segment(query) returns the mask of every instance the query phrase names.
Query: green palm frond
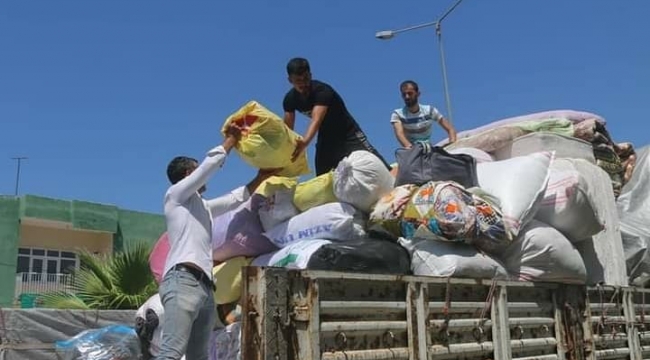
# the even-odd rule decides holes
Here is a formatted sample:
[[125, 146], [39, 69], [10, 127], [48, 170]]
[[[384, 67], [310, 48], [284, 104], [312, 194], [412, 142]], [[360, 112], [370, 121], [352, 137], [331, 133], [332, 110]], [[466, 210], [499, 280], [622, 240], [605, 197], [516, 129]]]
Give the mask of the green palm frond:
[[49, 293], [42, 295], [39, 300], [44, 308], [50, 308], [63, 309], [61, 308], [70, 309], [87, 310], [92, 308], [88, 304], [74, 294], [63, 291]]
[[95, 255], [83, 250], [78, 253], [83, 266], [73, 272], [74, 283], [70, 292], [59, 292], [46, 294], [42, 297], [47, 307], [59, 308], [116, 309], [136, 309], [157, 292], [158, 286], [151, 273], [149, 266], [150, 245], [139, 242], [126, 248], [121, 252], [117, 252], [110, 256]]
[[102, 285], [108, 289], [112, 289], [113, 284], [108, 273], [107, 265], [109, 265], [110, 257], [105, 256], [101, 255], [96, 255], [86, 250], [80, 250], [78, 254], [82, 265], [83, 269], [91, 272], [102, 284]]

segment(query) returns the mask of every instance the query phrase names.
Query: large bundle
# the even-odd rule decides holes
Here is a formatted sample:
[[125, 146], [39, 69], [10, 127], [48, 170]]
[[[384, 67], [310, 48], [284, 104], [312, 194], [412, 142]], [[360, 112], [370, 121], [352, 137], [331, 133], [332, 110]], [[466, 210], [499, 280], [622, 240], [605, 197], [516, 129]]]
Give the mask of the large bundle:
[[329, 172], [299, 184], [296, 187], [293, 200], [294, 204], [299, 211], [303, 212], [315, 207], [329, 203], [338, 202], [334, 192], [334, 172]]
[[353, 238], [359, 235], [355, 233], [354, 221], [354, 217], [356, 210], [351, 205], [344, 203], [330, 203], [310, 209], [305, 212], [298, 215], [264, 233], [264, 236], [270, 240], [277, 248], [282, 248], [300, 240], [326, 239], [337, 240], [345, 240]]
[[650, 146], [646, 146], [638, 150], [635, 169], [630, 181], [623, 187], [622, 192], [617, 201], [618, 211], [620, 219], [621, 231], [627, 266], [627, 271], [631, 282], [644, 285], [650, 277]]
[[215, 218], [213, 221], [212, 233], [213, 251], [213, 259], [216, 261], [224, 261], [231, 258], [239, 256], [255, 256], [275, 250], [276, 246], [262, 235], [263, 231], [259, 216], [253, 205], [254, 198], [252, 198], [235, 209]]
[[565, 159], [558, 159], [551, 165], [549, 181], [542, 201], [535, 218], [553, 227], [561, 232], [573, 242], [579, 242], [590, 238], [603, 230], [604, 225], [592, 201], [588, 181], [578, 170], [572, 161]]
[[300, 240], [292, 243], [274, 252], [262, 255], [254, 259], [251, 264], [252, 266], [267, 267], [281, 267], [291, 269], [307, 269], [308, 264], [313, 254], [323, 246], [333, 242], [329, 240], [317, 239], [312, 239], [308, 240]]
[[[597, 165], [607, 172], [610, 176], [615, 197], [619, 195], [622, 187], [631, 178], [635, 162], [635, 153], [631, 143], [615, 143], [606, 128], [606, 121], [601, 117], [592, 113], [569, 110], [558, 110], [524, 115], [493, 122], [487, 125], [458, 133], [457, 141], [446, 148], [450, 149], [465, 147], [477, 148], [489, 153], [498, 159], [504, 159], [510, 156], [522, 155], [537, 151], [556, 150], [557, 157], [580, 158], [595, 161]], [[532, 134], [551, 134], [556, 136], [548, 136], [542, 141], [527, 141], [525, 146], [516, 146], [515, 143]], [[591, 156], [585, 153], [583, 145], [576, 142], [572, 144], [566, 141], [556, 141], [562, 137], [577, 139], [587, 143]], [[443, 140], [436, 145], [440, 146], [447, 144], [448, 140]]]
[[225, 136], [228, 126], [234, 123], [245, 129], [241, 139], [236, 146], [236, 150], [245, 162], [256, 168], [266, 169], [273, 168], [283, 168], [279, 175], [286, 176], [299, 176], [309, 173], [306, 151], [302, 153], [294, 163], [291, 158], [299, 136], [285, 125], [281, 119], [256, 101], [250, 101], [226, 119], [222, 131]]
[[586, 280], [586, 270], [584, 262], [578, 250], [558, 230], [535, 220], [526, 226], [517, 238], [500, 257], [509, 272], [521, 280], [528, 281], [552, 282], [584, 284]]
[[407, 274], [410, 269], [410, 259], [406, 250], [396, 243], [368, 238], [354, 240], [345, 242], [334, 242], [329, 244], [325, 244], [312, 254], [306, 268], [314, 270], [325, 270], [347, 272], [357, 272], [369, 274]]
[[482, 163], [477, 166], [479, 185], [482, 189], [499, 199], [501, 211], [504, 217], [509, 232], [515, 237], [518, 233], [520, 228], [533, 218], [541, 202], [548, 183], [549, 175], [549, 168], [554, 158], [554, 153], [540, 152], [529, 155], [500, 161]]
[[334, 172], [334, 193], [339, 200], [351, 204], [361, 211], [370, 212], [372, 207], [381, 197], [390, 192], [394, 184], [394, 180], [389, 171], [381, 160], [373, 154], [367, 151], [354, 151], [339, 163]]
[[[493, 129], [509, 126], [515, 124], [526, 122], [536, 122], [552, 119], [566, 119], [575, 124], [580, 123], [584, 121], [593, 119], [600, 123], [605, 124], [605, 120], [601, 117], [595, 114], [587, 112], [571, 110], [552, 110], [554, 111], [549, 111], [527, 114], [495, 121], [483, 126], [473, 129], [459, 132], [456, 136], [460, 139], [473, 136]], [[447, 139], [441, 141], [436, 145], [440, 146], [444, 145], [449, 141]]]
[[428, 240], [412, 240], [401, 238], [398, 242], [407, 249], [411, 256], [411, 268], [414, 275], [444, 277], [457, 277], [479, 279], [499, 279], [503, 280], [508, 279], [509, 276], [503, 265], [496, 260], [485, 254], [478, 251], [471, 245], [459, 243], [452, 243]]

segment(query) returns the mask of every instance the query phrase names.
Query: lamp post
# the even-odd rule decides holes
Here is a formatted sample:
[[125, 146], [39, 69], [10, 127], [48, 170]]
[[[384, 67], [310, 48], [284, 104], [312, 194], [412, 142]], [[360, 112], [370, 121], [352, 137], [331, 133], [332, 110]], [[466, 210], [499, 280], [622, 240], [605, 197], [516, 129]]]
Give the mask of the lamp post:
[[19, 185], [21, 168], [21, 164], [22, 160], [24, 160], [28, 159], [28, 158], [24, 156], [19, 156], [21, 157], [13, 157], [10, 159], [17, 161], [17, 170], [16, 174], [15, 191], [15, 196], [18, 196]]
[[450, 97], [448, 86], [448, 81], [442, 36], [441, 23], [463, 0], [457, 0], [446, 12], [435, 21], [395, 30], [388, 30], [380, 31], [375, 34], [375, 37], [381, 40], [387, 40], [391, 39], [397, 34], [410, 31], [428, 27], [435, 27], [435, 29], [438, 41], [441, 60], [441, 64], [443, 80], [443, 84], [447, 110], [447, 116], [450, 122], [453, 121]]

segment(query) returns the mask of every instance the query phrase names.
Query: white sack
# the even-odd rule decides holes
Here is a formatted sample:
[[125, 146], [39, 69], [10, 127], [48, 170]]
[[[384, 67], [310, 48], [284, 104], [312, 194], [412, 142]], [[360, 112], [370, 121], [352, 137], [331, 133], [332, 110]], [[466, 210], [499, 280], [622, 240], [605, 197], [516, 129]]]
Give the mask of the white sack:
[[319, 240], [301, 240], [293, 243], [277, 251], [257, 257], [252, 261], [251, 266], [260, 267], [282, 267], [292, 269], [306, 269], [309, 261], [314, 253], [324, 245], [332, 243], [330, 240]]
[[334, 172], [334, 194], [340, 201], [344, 201], [369, 214], [373, 205], [383, 196], [387, 194], [392, 190], [394, 183], [394, 178], [384, 163], [375, 155], [367, 151], [354, 151], [340, 162]]
[[477, 175], [480, 188], [499, 199], [501, 209], [507, 229], [513, 236], [517, 236], [520, 229], [533, 218], [543, 198], [549, 177], [549, 168], [554, 158], [554, 152], [540, 152], [529, 155], [498, 161], [481, 163], [477, 164]]
[[586, 280], [586, 268], [583, 260], [579, 252], [567, 238], [554, 228], [537, 220], [533, 220], [523, 229], [519, 236], [506, 250], [500, 257], [509, 272], [523, 281], [548, 282], [554, 282], [572, 284], [584, 284]]
[[490, 279], [494, 278], [507, 279], [508, 275], [504, 267], [496, 260], [480, 252], [472, 246], [464, 243], [454, 243], [431, 240], [412, 240], [401, 237], [398, 241], [411, 255], [411, 268], [414, 275], [444, 277], [457, 277], [479, 279]]
[[603, 229], [603, 225], [596, 211], [590, 196], [589, 187], [585, 178], [572, 166], [570, 161], [562, 159], [556, 159], [551, 166], [549, 181], [541, 204], [535, 216], [536, 219], [549, 225], [560, 231], [572, 242], [576, 242], [589, 239]]
[[312, 208], [296, 216], [266, 232], [263, 235], [269, 239], [273, 244], [280, 248], [287, 246], [297, 241], [302, 240], [327, 239], [328, 240], [350, 240], [357, 236], [354, 224], [356, 210], [352, 205], [344, 203], [330, 203]]
[[264, 231], [268, 231], [279, 224], [299, 214], [298, 210], [293, 203], [294, 190], [277, 190], [274, 194], [267, 198], [260, 199], [258, 205], [258, 211], [260, 220]]
[[[155, 294], [146, 301], [136, 312], [136, 317], [146, 318], [146, 312], [150, 309], [157, 315], [159, 323], [158, 327], [154, 331], [151, 342], [148, 350], [151, 355], [155, 358], [159, 355], [162, 343], [162, 329], [164, 318], [164, 309], [162, 304], [161, 299], [159, 294]], [[186, 359], [184, 355], [181, 359], [182, 360]]]

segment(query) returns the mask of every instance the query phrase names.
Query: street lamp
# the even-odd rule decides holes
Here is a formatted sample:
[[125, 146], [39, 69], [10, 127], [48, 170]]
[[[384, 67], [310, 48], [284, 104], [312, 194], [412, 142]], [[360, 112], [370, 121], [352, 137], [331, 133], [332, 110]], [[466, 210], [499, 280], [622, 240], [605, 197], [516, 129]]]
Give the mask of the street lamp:
[[448, 82], [444, 50], [442, 38], [441, 23], [463, 0], [457, 0], [446, 12], [435, 21], [396, 30], [388, 30], [380, 31], [375, 34], [376, 39], [387, 40], [391, 39], [397, 34], [427, 27], [435, 27], [438, 40], [442, 71], [444, 91], [446, 101], [447, 113], [447, 117], [451, 123], [453, 121], [450, 98], [448, 87]]
[[18, 196], [19, 184], [20, 180], [21, 166], [21, 162], [24, 160], [28, 159], [27, 157], [23, 156], [19, 156], [17, 157], [13, 157], [10, 159], [17, 161], [17, 170], [16, 174], [15, 191], [15, 196]]

